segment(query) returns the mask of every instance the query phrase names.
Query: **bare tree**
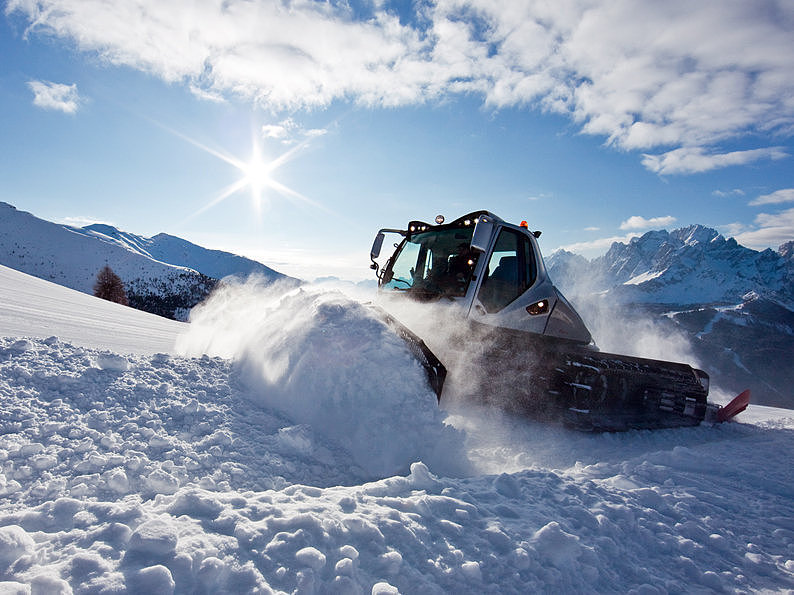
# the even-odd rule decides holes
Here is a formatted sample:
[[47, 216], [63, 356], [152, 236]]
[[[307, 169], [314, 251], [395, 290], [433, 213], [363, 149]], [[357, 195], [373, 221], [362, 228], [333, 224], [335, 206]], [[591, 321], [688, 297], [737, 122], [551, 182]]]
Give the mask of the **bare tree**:
[[123, 283], [119, 276], [115, 274], [109, 266], [105, 265], [99, 272], [94, 287], [94, 296], [124, 305], [128, 305], [128, 301]]

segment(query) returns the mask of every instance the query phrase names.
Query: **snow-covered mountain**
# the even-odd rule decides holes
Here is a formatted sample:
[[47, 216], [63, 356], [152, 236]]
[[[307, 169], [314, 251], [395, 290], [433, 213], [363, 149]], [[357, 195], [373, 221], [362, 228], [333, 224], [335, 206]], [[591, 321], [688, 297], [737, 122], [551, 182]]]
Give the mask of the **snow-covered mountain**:
[[711, 374], [713, 383], [729, 392], [752, 388], [756, 402], [794, 408], [794, 368], [790, 363], [794, 348], [794, 241], [782, 245], [778, 251], [749, 249], [707, 227], [695, 225], [671, 231], [651, 231], [627, 243], [614, 243], [607, 253], [591, 261], [565, 251], [556, 251], [545, 260], [551, 277], [576, 305], [593, 331], [601, 326], [599, 319], [605, 315], [652, 320], [662, 331], [672, 335], [684, 335], [689, 339], [692, 353], [700, 366]]
[[110, 238], [130, 250], [158, 261], [181, 267], [192, 269], [214, 279], [220, 279], [229, 276], [247, 277], [254, 274], [270, 281], [285, 279], [286, 276], [256, 261], [224, 251], [207, 249], [180, 238], [163, 233], [147, 238], [119, 230], [106, 224], [93, 224], [80, 229], [87, 234], [98, 237], [103, 240]]
[[189, 308], [205, 298], [221, 278], [231, 275], [247, 276], [255, 273], [270, 282], [286, 277], [263, 264], [229, 253], [206, 249], [176, 237], [163, 234], [148, 238], [122, 231], [108, 225], [96, 224], [81, 228], [52, 223], [17, 209], [9, 204], [0, 202], [0, 263], [7, 266], [85, 293], [92, 293], [97, 273], [106, 263], [122, 279], [131, 306], [171, 318], [184, 319]]
[[309, 287], [280, 294], [273, 286], [230, 284], [197, 310], [189, 326], [118, 306], [0, 266], [0, 593], [339, 593], [384, 595], [398, 593], [783, 593], [794, 589], [794, 486], [790, 461], [794, 440], [793, 412], [751, 405], [734, 423], [668, 430], [602, 434], [579, 433], [501, 416], [497, 412], [451, 401], [441, 410], [409, 350], [361, 305], [337, 293]]
[[557, 251], [546, 260], [550, 271], [563, 290], [579, 293], [583, 290], [608, 292], [611, 299], [626, 303], [640, 303], [690, 305], [739, 302], [749, 292], [794, 304], [794, 284], [792, 280], [792, 242], [783, 245], [778, 253], [772, 250], [756, 251], [740, 245], [732, 238], [726, 239], [715, 230], [699, 225], [669, 231], [652, 231], [631, 240], [628, 244], [614, 242], [606, 254], [591, 261], [564, 251]]

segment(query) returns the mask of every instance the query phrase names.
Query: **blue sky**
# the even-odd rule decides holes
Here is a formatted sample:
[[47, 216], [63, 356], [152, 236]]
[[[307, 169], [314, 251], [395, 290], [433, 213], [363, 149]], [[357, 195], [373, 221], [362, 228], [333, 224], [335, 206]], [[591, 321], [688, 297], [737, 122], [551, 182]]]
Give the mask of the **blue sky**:
[[147, 237], [163, 231], [206, 246], [248, 255], [282, 271], [309, 279], [327, 274], [352, 279], [368, 278], [368, 250], [376, 230], [443, 213], [448, 219], [481, 208], [541, 230], [544, 253], [563, 247], [591, 257], [644, 231], [703, 223], [758, 250], [794, 239], [794, 7], [791, 2], [669, 1], [638, 0], [534, 2], [518, 0], [310, 1], [9, 0], [0, 21], [0, 199], [43, 218], [79, 225], [100, 221]]

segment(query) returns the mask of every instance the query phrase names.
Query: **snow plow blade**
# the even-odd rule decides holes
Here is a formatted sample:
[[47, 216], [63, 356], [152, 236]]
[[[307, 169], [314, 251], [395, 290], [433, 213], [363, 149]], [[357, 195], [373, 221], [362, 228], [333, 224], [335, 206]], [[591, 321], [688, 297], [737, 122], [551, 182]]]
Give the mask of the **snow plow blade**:
[[440, 400], [447, 373], [446, 368], [430, 349], [426, 345], [423, 340], [379, 306], [369, 305], [372, 310], [404, 341], [412, 353], [425, 370], [429, 384], [435, 393], [438, 400]]
[[751, 391], [748, 389], [739, 394], [726, 405], [721, 407], [717, 406], [711, 406], [708, 417], [708, 421], [713, 421], [720, 423], [729, 421], [747, 408], [750, 402], [751, 395]]

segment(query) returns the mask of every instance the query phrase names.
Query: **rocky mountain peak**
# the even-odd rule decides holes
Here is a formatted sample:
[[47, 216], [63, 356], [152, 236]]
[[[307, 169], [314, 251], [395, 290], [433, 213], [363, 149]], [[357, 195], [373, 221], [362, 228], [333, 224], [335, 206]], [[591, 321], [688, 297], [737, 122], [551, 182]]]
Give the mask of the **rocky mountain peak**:
[[686, 245], [707, 244], [717, 240], [725, 240], [716, 230], [699, 224], [695, 224], [687, 227], [676, 229], [669, 233], [670, 237], [675, 239]]

